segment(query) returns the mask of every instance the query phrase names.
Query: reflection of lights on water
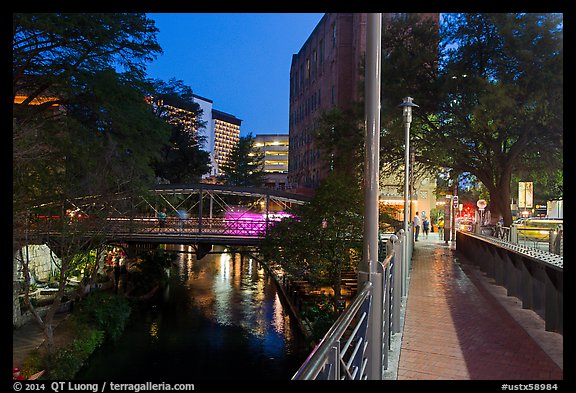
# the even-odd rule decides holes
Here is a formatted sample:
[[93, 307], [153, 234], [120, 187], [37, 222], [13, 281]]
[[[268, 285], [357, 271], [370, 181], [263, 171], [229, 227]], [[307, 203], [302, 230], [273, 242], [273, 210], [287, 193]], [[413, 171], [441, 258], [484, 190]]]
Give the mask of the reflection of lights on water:
[[186, 268], [188, 275], [187, 285], [194, 290], [192, 297], [194, 306], [208, 318], [220, 325], [227, 326], [234, 326], [244, 329], [253, 344], [265, 348], [266, 356], [276, 357], [279, 351], [284, 345], [285, 335], [291, 334], [290, 317], [284, 310], [279, 296], [276, 292], [272, 297], [268, 286], [273, 285], [272, 278], [268, 276], [266, 267], [255, 259], [246, 255], [242, 257], [240, 253], [231, 254], [228, 249], [222, 254], [212, 254], [199, 261], [192, 255], [180, 254], [183, 262], [190, 256], [190, 261]]
[[[187, 280], [190, 273], [191, 266], [193, 262], [193, 255], [190, 251], [189, 253], [180, 253], [179, 256], [180, 260], [181, 258], [181, 263], [178, 264], [178, 268], [179, 276], [183, 282]], [[188, 247], [191, 251], [192, 247]]]
[[275, 295], [273, 306], [273, 313], [272, 317], [271, 324], [276, 332], [280, 334], [284, 333], [286, 329], [286, 325], [287, 321], [285, 320], [285, 316], [283, 311], [283, 307], [280, 300], [278, 294]]
[[231, 313], [230, 298], [232, 294], [231, 273], [231, 258], [230, 254], [221, 254], [219, 258], [219, 268], [214, 277], [213, 288], [212, 290], [214, 298], [214, 307], [212, 311], [215, 319], [220, 323], [226, 325], [231, 324]]
[[229, 254], [221, 254], [220, 259], [220, 277], [221, 281], [223, 281], [227, 280], [230, 276], [230, 261], [231, 259]]
[[153, 321], [150, 326], [149, 333], [150, 337], [154, 340], [156, 340], [158, 339], [159, 327], [157, 321]]

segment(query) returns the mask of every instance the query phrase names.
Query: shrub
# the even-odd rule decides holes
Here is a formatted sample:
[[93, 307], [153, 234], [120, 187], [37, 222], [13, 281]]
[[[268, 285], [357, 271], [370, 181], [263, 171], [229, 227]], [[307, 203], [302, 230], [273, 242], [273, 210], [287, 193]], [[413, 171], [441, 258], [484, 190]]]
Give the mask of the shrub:
[[96, 329], [86, 326], [81, 330], [82, 334], [69, 345], [58, 350], [55, 355], [52, 369], [50, 371], [50, 379], [55, 380], [68, 380], [72, 379], [96, 348], [100, 346], [104, 340], [104, 332]]
[[107, 339], [116, 340], [122, 333], [129, 318], [131, 311], [130, 304], [126, 298], [106, 292], [94, 292], [89, 296], [82, 300], [78, 306], [74, 316], [87, 325], [103, 331]]

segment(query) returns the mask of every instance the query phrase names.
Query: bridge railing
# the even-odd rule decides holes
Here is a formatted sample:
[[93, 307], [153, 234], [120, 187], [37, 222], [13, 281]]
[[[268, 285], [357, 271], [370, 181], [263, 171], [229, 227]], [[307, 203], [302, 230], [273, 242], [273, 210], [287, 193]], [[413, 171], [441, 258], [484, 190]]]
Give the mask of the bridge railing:
[[[400, 318], [402, 293], [404, 277], [401, 270], [408, 267], [406, 248], [412, 250], [410, 238], [400, 231], [399, 236], [393, 235], [386, 242], [386, 257], [383, 261], [378, 263], [378, 271], [382, 279], [380, 297], [375, 299], [374, 283], [365, 281], [350, 304], [338, 318], [292, 378], [294, 380], [378, 380], [383, 379], [384, 372], [388, 367], [389, 354], [392, 335], [401, 331]], [[369, 321], [369, 315], [378, 307], [373, 307], [374, 302], [382, 302], [382, 326], [370, 330]], [[368, 350], [375, 342], [382, 342], [380, 354], [377, 359], [372, 358]], [[377, 335], [381, 335], [381, 339], [371, 337], [370, 331]], [[372, 367], [372, 362], [378, 362], [378, 367]], [[374, 369], [379, 369], [376, 375], [372, 375]]]
[[265, 234], [268, 228], [274, 222], [263, 219], [256, 220], [252, 219], [248, 220], [224, 218], [220, 217], [212, 218], [168, 218], [161, 226], [159, 221], [155, 218], [137, 218], [109, 218], [108, 221], [114, 223], [118, 230], [124, 230], [130, 233], [157, 233], [155, 234], [168, 233], [205, 234], [216, 235], [249, 236], [257, 237]]
[[558, 255], [563, 255], [563, 225], [559, 225], [554, 230], [546, 227], [525, 227], [514, 224], [508, 227], [498, 224], [491, 226], [480, 226], [476, 224], [472, 232], [494, 237], [512, 243], [535, 249], [545, 250]]
[[[258, 237], [266, 234], [268, 228], [274, 224], [274, 220], [253, 220], [232, 219], [220, 217], [210, 218], [188, 218], [184, 219], [174, 218], [169, 218], [161, 225], [158, 219], [154, 217], [107, 217], [106, 219], [88, 218], [72, 222], [68, 226], [70, 230], [74, 229], [78, 232], [83, 231], [87, 233], [104, 230], [110, 234], [130, 234], [134, 235], [143, 234], [171, 235], [176, 234], [197, 234], [250, 237]], [[37, 220], [34, 226], [35, 230], [46, 233], [53, 232], [61, 232], [67, 225], [63, 226], [62, 221], [58, 218], [44, 218]]]

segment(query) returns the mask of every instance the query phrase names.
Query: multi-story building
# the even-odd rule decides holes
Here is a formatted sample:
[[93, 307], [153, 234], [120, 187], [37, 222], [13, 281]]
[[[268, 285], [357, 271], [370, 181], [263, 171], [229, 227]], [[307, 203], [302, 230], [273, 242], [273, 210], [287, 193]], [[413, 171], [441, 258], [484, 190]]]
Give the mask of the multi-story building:
[[[290, 73], [289, 152], [289, 172], [288, 177], [290, 188], [316, 188], [320, 182], [327, 174], [327, 169], [322, 161], [320, 149], [315, 145], [313, 136], [315, 120], [322, 111], [332, 107], [347, 108], [351, 105], [355, 96], [353, 86], [357, 74], [356, 65], [361, 52], [361, 40], [355, 40], [354, 20], [365, 14], [342, 13], [327, 13], [322, 18], [298, 53], [293, 55]], [[356, 22], [364, 31], [365, 26]]]
[[193, 98], [194, 102], [198, 104], [202, 112], [200, 117], [200, 121], [204, 123], [204, 127], [198, 131], [200, 142], [200, 147], [205, 151], [210, 152], [211, 161], [213, 160], [213, 155], [211, 152], [213, 152], [214, 141], [213, 122], [212, 115], [213, 105], [213, 101], [209, 99], [193, 94]]
[[234, 145], [238, 143], [240, 132], [241, 120], [230, 114], [214, 109], [213, 108], [213, 101], [197, 95], [193, 95], [194, 101], [198, 103], [203, 112], [200, 120], [205, 123], [205, 127], [201, 129], [199, 133], [203, 138], [201, 148], [210, 154], [211, 164], [211, 172], [205, 178], [214, 178], [220, 174], [218, 169], [221, 164], [227, 160], [228, 156]]
[[[360, 66], [366, 50], [366, 31], [367, 13], [327, 13], [322, 18], [297, 54], [293, 54], [290, 73], [289, 138], [289, 167], [288, 180], [290, 188], [305, 191], [316, 188], [328, 174], [329, 170], [319, 148], [315, 143], [313, 135], [316, 121], [321, 112], [336, 107], [344, 110], [350, 108], [359, 98], [358, 88], [363, 77], [360, 73]], [[406, 16], [404, 14], [383, 14], [383, 21]], [[419, 14], [424, 18], [431, 18], [439, 23], [439, 14]], [[432, 202], [425, 206], [435, 206]]]
[[274, 189], [285, 189], [287, 184], [288, 168], [288, 160], [289, 138], [288, 134], [260, 134], [255, 136], [255, 147], [259, 148], [264, 155], [264, 172], [266, 173], [265, 186]]
[[223, 163], [227, 161], [228, 157], [234, 146], [238, 145], [241, 125], [241, 120], [230, 114], [213, 109], [212, 112], [214, 139], [214, 144], [212, 152], [214, 158], [213, 167], [214, 175], [219, 176], [219, 166]]

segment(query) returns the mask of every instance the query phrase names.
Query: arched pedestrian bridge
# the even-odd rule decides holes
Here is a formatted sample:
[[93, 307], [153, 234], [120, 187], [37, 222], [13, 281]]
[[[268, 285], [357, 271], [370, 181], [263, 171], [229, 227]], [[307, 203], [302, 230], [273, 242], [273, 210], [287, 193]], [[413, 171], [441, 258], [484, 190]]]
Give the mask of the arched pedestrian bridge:
[[[288, 192], [263, 188], [239, 187], [211, 184], [191, 184], [187, 185], [158, 185], [142, 195], [136, 196], [117, 195], [112, 198], [90, 196], [67, 201], [64, 215], [57, 214], [47, 206], [34, 213], [33, 227], [44, 237], [70, 236], [72, 230], [76, 236], [90, 237], [101, 236], [112, 242], [149, 243], [247, 245], [257, 245], [273, 223], [285, 216], [292, 207], [307, 203], [310, 198]], [[164, 210], [167, 216], [165, 221], [159, 220], [159, 214]]]

